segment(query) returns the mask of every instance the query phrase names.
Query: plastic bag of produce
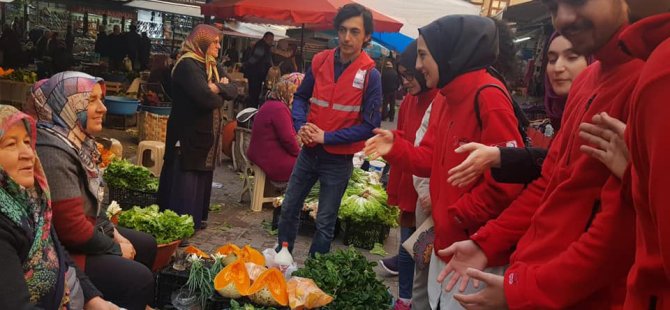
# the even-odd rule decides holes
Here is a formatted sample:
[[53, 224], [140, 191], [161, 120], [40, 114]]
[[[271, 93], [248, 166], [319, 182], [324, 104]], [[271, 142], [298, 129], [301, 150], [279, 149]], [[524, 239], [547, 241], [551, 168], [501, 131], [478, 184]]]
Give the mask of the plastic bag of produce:
[[333, 297], [325, 293], [317, 286], [313, 280], [307, 278], [297, 277], [292, 277], [287, 283], [287, 287], [290, 309], [312, 309], [322, 307], [332, 302]]

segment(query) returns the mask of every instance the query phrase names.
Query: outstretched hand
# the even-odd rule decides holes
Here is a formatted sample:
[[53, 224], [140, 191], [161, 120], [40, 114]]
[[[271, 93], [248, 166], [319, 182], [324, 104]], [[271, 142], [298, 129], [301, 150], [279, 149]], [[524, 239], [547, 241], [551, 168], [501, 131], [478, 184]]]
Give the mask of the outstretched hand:
[[373, 130], [375, 136], [371, 138], [366, 141], [364, 151], [365, 155], [369, 157], [370, 160], [374, 160], [380, 157], [388, 154], [392, 149], [394, 140], [394, 136], [392, 132], [388, 130], [378, 128]]
[[593, 116], [592, 123], [584, 123], [580, 124], [580, 129], [579, 136], [588, 142], [591, 145], [583, 145], [579, 147], [581, 151], [600, 161], [611, 170], [613, 174], [620, 178], [622, 178], [629, 161], [629, 153], [623, 136], [626, 126], [626, 124], [617, 119], [610, 116], [605, 112]]
[[[437, 281], [441, 283], [452, 273], [452, 276], [445, 288], [446, 291], [451, 291], [460, 280], [459, 292], [463, 292], [466, 288], [470, 277], [466, 274], [467, 269], [472, 268], [483, 270], [486, 266], [488, 261], [486, 256], [479, 246], [471, 240], [456, 242], [447, 248], [438, 251], [439, 256], [452, 256], [452, 258], [438, 276]], [[474, 278], [473, 283], [475, 288], [479, 288], [479, 281]]]
[[458, 147], [455, 151], [457, 153], [469, 153], [468, 157], [460, 164], [448, 171], [449, 176], [448, 180], [453, 186], [464, 187], [475, 181], [485, 172], [492, 167], [499, 167], [501, 162], [500, 156], [500, 149], [496, 147], [488, 146], [482, 144], [471, 142]]

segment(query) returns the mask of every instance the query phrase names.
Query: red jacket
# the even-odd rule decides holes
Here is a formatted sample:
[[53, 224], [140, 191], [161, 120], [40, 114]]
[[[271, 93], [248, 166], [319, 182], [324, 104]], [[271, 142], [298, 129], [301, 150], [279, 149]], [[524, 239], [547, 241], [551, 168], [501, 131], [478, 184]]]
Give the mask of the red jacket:
[[[472, 233], [489, 220], [496, 217], [521, 191], [522, 185], [496, 183], [488, 172], [472, 185], [466, 188], [454, 187], [447, 182], [448, 170], [459, 164], [466, 158], [468, 154], [457, 154], [453, 151], [461, 144], [469, 142], [477, 142], [489, 145], [522, 145], [522, 139], [518, 130], [512, 106], [507, 96], [498, 89], [490, 88], [483, 90], [479, 96], [480, 113], [483, 124], [483, 131], [478, 125], [474, 110], [474, 97], [477, 90], [485, 84], [502, 84], [483, 69], [461, 75], [442, 88], [440, 92], [444, 97], [445, 103], [439, 114], [439, 122], [434, 122], [431, 114], [431, 124], [420, 146], [416, 149], [411, 142], [404, 140], [398, 132], [391, 152], [385, 157], [393, 167], [400, 167], [417, 176], [431, 178], [430, 191], [433, 208], [432, 215], [435, 225], [435, 247], [436, 251], [447, 247], [457, 241], [465, 240]], [[443, 261], [448, 261], [449, 257], [442, 257]]]
[[[416, 132], [419, 128], [424, 115], [427, 109], [437, 94], [437, 90], [430, 90], [415, 96], [408, 94], [405, 97], [399, 108], [397, 124], [397, 130], [402, 133], [403, 138], [413, 144], [415, 140]], [[414, 213], [416, 208], [416, 204], [418, 197], [413, 185], [413, 175], [406, 170], [398, 169], [391, 169], [387, 189], [389, 205], [397, 205], [402, 211]]]
[[624, 278], [633, 261], [634, 237], [633, 210], [620, 199], [621, 182], [599, 161], [580, 151], [580, 146], [586, 142], [578, 136], [580, 122], [590, 122], [594, 114], [605, 111], [614, 117], [625, 120], [628, 112], [628, 98], [638, 78], [642, 62], [631, 58], [617, 48], [617, 34], [595, 56], [599, 61], [590, 66], [574, 80], [564, 114], [561, 129], [552, 144], [543, 165], [541, 177], [535, 181], [494, 221], [490, 222], [471, 237], [485, 252], [491, 265], [504, 264], [516, 243], [516, 250], [510, 259], [510, 266], [505, 274], [504, 289], [508, 306], [512, 309], [545, 309], [550, 308], [605, 309], [622, 305], [625, 288]]
[[670, 88], [670, 68], [668, 60], [670, 56], [670, 14], [663, 14], [644, 19], [634, 24], [622, 34], [621, 38], [625, 46], [634, 56], [647, 61], [632, 96], [631, 111], [626, 136], [633, 167], [627, 172], [624, 183], [630, 184], [636, 215], [636, 229], [637, 235], [635, 261], [628, 278], [628, 292], [625, 305], [625, 309], [653, 309], [654, 302], [657, 309], [670, 309], [670, 196], [667, 191], [670, 180], [670, 146], [667, 135], [670, 130], [670, 105], [668, 105], [668, 88]]
[[254, 119], [254, 122], [247, 152], [247, 157], [264, 171], [268, 179], [277, 182], [286, 182], [288, 181], [300, 151], [292, 121], [290, 112], [286, 104], [280, 101], [274, 100], [268, 100], [262, 105]]
[[[312, 70], [315, 80], [308, 117], [308, 121], [313, 123], [326, 132], [349, 127], [361, 123], [361, 108], [367, 81], [367, 75], [370, 70], [374, 69], [375, 63], [365, 52], [361, 52], [359, 56], [347, 67], [338, 79], [334, 82], [334, 60], [336, 49], [330, 49], [315, 55], [312, 62]], [[363, 149], [366, 141], [360, 141], [352, 144], [336, 145], [323, 145], [324, 149], [330, 153], [337, 154], [353, 154]]]

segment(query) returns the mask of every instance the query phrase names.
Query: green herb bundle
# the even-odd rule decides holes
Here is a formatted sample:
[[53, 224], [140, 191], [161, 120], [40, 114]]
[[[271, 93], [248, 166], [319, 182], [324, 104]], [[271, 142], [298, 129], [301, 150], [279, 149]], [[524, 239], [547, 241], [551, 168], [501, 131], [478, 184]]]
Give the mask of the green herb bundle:
[[204, 308], [208, 300], [212, 295], [214, 291], [213, 284], [213, 277], [210, 269], [204, 266], [202, 259], [195, 257], [197, 258], [190, 259], [192, 263], [188, 279], [186, 285], [188, 288], [190, 294], [196, 296], [201, 306]]
[[304, 267], [297, 270], [293, 275], [313, 279], [320, 289], [334, 297], [334, 301], [322, 309], [346, 309], [350, 310], [383, 309], [390, 309], [392, 296], [385, 285], [376, 278], [376, 274], [372, 268], [377, 264], [369, 261], [358, 251], [351, 247], [347, 249], [335, 251], [324, 255], [318, 254], [313, 258], [308, 258]]
[[129, 228], [144, 232], [154, 236], [158, 244], [164, 244], [189, 237], [194, 234], [194, 224], [192, 216], [188, 215], [180, 215], [170, 210], [159, 211], [158, 205], [152, 205], [144, 208], [141, 208], [136, 206], [129, 210], [123, 211], [119, 217], [119, 225], [123, 227]]
[[153, 176], [147, 168], [133, 164], [123, 159], [119, 159], [111, 162], [105, 171], [104, 178], [105, 181], [109, 187], [124, 189], [128, 189], [145, 192], [154, 193], [158, 191], [158, 185], [159, 179]]

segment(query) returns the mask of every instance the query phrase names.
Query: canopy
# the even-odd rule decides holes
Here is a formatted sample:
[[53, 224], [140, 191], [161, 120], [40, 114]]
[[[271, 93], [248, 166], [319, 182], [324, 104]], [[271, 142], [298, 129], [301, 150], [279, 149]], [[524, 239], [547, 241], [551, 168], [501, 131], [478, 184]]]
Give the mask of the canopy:
[[405, 49], [407, 45], [412, 42], [413, 39], [401, 33], [395, 32], [397, 33], [390, 33], [376, 32], [372, 34], [372, 39], [382, 45], [389, 49], [393, 50], [401, 54]]
[[[402, 22], [403, 26], [400, 30], [401, 33], [411, 38], [418, 38], [418, 28], [424, 26], [437, 19], [446, 15], [460, 14], [469, 15], [479, 15], [480, 11], [480, 7], [461, 0], [354, 0], [357, 2], [391, 17]], [[384, 31], [376, 28], [375, 31]]]
[[[295, 26], [318, 30], [333, 29], [333, 22], [339, 8], [352, 1], [347, 0], [302, 0], [280, 1], [256, 0], [216, 0], [201, 7], [203, 14], [225, 19], [233, 19], [246, 22], [266, 24], [273, 24]], [[402, 27], [402, 23], [372, 9], [375, 31], [382, 32], [397, 32]]]

